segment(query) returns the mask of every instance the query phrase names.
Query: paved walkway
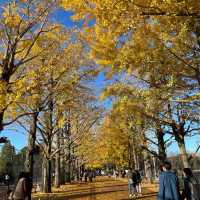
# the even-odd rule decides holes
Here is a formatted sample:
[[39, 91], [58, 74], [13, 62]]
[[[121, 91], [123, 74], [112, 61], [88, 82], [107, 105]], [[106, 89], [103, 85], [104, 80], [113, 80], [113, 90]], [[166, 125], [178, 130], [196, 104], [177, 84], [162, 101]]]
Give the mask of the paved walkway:
[[[128, 191], [127, 184], [126, 180], [118, 179], [120, 180], [115, 180], [111, 178], [103, 177], [99, 178], [95, 181], [96, 182], [84, 184], [86, 183], [84, 183], [65, 185], [63, 186], [59, 189], [54, 190], [52, 194], [40, 195], [42, 194], [34, 194], [34, 200], [129, 200], [128, 195]], [[154, 185], [144, 184], [143, 183], [142, 188], [144, 194], [142, 198], [141, 196], [139, 199], [148, 200], [155, 200], [156, 198], [156, 186]]]

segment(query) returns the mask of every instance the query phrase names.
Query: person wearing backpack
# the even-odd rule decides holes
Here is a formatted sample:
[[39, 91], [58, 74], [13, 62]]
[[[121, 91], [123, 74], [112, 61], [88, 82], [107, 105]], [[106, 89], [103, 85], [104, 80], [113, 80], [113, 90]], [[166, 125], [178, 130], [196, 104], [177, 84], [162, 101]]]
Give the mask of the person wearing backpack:
[[135, 171], [130, 168], [128, 171], [127, 175], [128, 181], [129, 196], [130, 198], [134, 198], [136, 195], [136, 189], [137, 179]]
[[142, 180], [139, 170], [135, 170], [137, 179], [136, 190], [137, 188], [137, 194], [138, 196], [142, 196], [141, 185]]
[[183, 169], [184, 179], [184, 188], [181, 196], [182, 198], [182, 200], [200, 200], [200, 191], [199, 186], [200, 188], [198, 181], [193, 175], [192, 170], [189, 168], [185, 168]]

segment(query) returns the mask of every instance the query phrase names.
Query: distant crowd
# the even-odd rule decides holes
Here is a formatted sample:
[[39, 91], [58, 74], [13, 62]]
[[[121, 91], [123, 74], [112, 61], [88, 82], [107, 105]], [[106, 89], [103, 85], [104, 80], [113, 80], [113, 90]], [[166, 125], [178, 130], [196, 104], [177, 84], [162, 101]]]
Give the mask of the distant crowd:
[[94, 170], [89, 169], [85, 170], [81, 173], [80, 178], [81, 183], [82, 181], [89, 182], [87, 181], [92, 182], [93, 180], [94, 178], [95, 180], [96, 174], [95, 170]]

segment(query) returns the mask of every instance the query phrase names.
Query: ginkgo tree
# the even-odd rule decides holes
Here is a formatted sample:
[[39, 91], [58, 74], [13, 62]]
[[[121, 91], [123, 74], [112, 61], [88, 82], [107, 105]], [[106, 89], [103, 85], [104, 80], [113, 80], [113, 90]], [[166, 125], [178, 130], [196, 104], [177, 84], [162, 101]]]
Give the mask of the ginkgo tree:
[[32, 114], [30, 113], [21, 113], [18, 115], [16, 115], [17, 103], [20, 98], [29, 90], [26, 82], [27, 74], [34, 73], [33, 71], [29, 70], [29, 63], [36, 58], [41, 56], [45, 47], [41, 42], [45, 35], [50, 32], [56, 28], [55, 24], [49, 25], [49, 15], [56, 5], [56, 1], [11, 1], [9, 2], [5, 2], [2, 8], [2, 14], [0, 20], [0, 33], [1, 37], [0, 41], [1, 45], [0, 56], [0, 63], [1, 67], [0, 78], [0, 100], [0, 130], [2, 131], [4, 126], [9, 125], [14, 122], [21, 117], [27, 114]]
[[97, 148], [103, 150], [98, 154], [103, 155], [101, 159], [104, 164], [111, 163], [117, 166], [117, 168], [130, 167], [137, 166], [136, 157], [136, 151], [138, 150], [138, 146], [135, 142], [138, 138], [138, 134], [136, 129], [134, 130], [132, 129], [133, 125], [132, 114], [123, 105], [121, 101], [114, 102], [114, 104], [112, 109], [103, 121], [98, 130], [99, 135], [97, 135], [97, 139], [98, 143]]
[[[29, 142], [27, 150], [26, 170], [30, 171], [33, 176], [33, 154], [35, 150], [35, 141], [38, 141], [38, 131], [40, 131], [43, 139], [43, 145], [40, 145], [44, 154], [49, 160], [51, 166], [52, 154], [56, 154], [51, 148], [53, 140], [62, 127], [64, 126], [67, 120], [64, 114], [65, 111], [77, 104], [79, 98], [81, 98], [80, 88], [85, 86], [79, 86], [79, 82], [83, 79], [87, 79], [87, 75], [86, 71], [91, 69], [86, 67], [86, 66], [90, 64], [89, 59], [86, 59], [86, 54], [84, 51], [84, 44], [78, 37], [78, 30], [68, 30], [60, 25], [50, 31], [52, 32], [47, 32], [45, 36], [41, 36], [40, 44], [43, 49], [40, 55], [29, 63], [29, 67], [26, 71], [24, 78], [24, 88], [26, 88], [21, 96], [18, 97], [18, 101], [16, 103], [16, 108], [11, 107], [9, 108], [17, 111], [16, 115], [25, 117], [21, 118], [17, 117], [16, 121], [25, 128], [29, 134]], [[72, 40], [72, 36], [76, 34], [77, 36], [76, 41]], [[31, 113], [31, 116], [25, 116], [24, 113]], [[30, 124], [30, 130], [27, 130], [27, 124]], [[82, 65], [85, 66], [83, 70], [79, 69]], [[49, 148], [49, 152], [47, 152], [47, 148]], [[46, 190], [50, 191], [50, 187]], [[82, 96], [87, 95], [83, 93]]]
[[[159, 147], [157, 157], [163, 162], [166, 158], [166, 142], [169, 142], [165, 135], [169, 134], [170, 138], [174, 138], [178, 145], [182, 159], [183, 165], [186, 167], [190, 165], [188, 156], [185, 144], [186, 137], [192, 133], [197, 134], [199, 129], [198, 126], [199, 121], [195, 119], [196, 111], [199, 109], [189, 104], [184, 104], [171, 101], [171, 98], [178, 95], [176, 91], [174, 91], [174, 87], [168, 87], [164, 84], [158, 84], [161, 79], [158, 76], [157, 81], [157, 87], [151, 87], [148, 85], [140, 88], [136, 86], [129, 84], [125, 84], [121, 83], [115, 84], [107, 88], [104, 93], [104, 97], [108, 95], [114, 96], [123, 103], [125, 108], [128, 108], [127, 113], [130, 109], [133, 115], [137, 116], [138, 112], [143, 118], [143, 124], [147, 124], [144, 122], [148, 120], [147, 127], [153, 128], [156, 138], [158, 142], [157, 144], [149, 138], [146, 139]], [[153, 151], [149, 151], [155, 155], [156, 155]]]

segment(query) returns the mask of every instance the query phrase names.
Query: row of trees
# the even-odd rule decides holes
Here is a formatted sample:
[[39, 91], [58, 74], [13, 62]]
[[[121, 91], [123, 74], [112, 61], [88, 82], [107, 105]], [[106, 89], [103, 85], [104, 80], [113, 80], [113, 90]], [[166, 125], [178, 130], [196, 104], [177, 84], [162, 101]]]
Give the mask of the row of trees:
[[[105, 89], [102, 95], [102, 98], [112, 97], [114, 103], [110, 115], [105, 120], [103, 124], [104, 133], [102, 133], [102, 137], [107, 139], [103, 145], [106, 149], [107, 154], [104, 155], [121, 164], [124, 159], [128, 162], [126, 151], [130, 152], [128, 156], [133, 156], [132, 160], [136, 158], [133, 153], [144, 149], [144, 155], [147, 169], [150, 164], [149, 158], [153, 153], [162, 163], [167, 157], [167, 148], [174, 140], [178, 145], [179, 150], [181, 157], [183, 167], [191, 167], [192, 156], [188, 155], [185, 143], [186, 138], [199, 134], [199, 79], [200, 75], [199, 66], [199, 14], [198, 10], [200, 6], [199, 2], [186, 0], [176, 1], [162, 1], [158, 0], [152, 1], [147, 0], [143, 1], [137, 0], [132, 1], [122, 0], [117, 1], [111, 0], [107, 0], [87, 2], [79, 0], [72, 3], [67, 1], [63, 1], [63, 6], [67, 9], [71, 9], [75, 11], [74, 20], [78, 20], [83, 19], [87, 22], [95, 20], [94, 26], [86, 26], [85, 31], [85, 37], [90, 45], [91, 51], [91, 55], [98, 65], [97, 71], [104, 71], [106, 78], [112, 80], [112, 84]], [[198, 152], [199, 146], [198, 145], [194, 154]], [[118, 146], [117, 151], [113, 146]], [[139, 163], [135, 160], [135, 164]]]
[[[102, 117], [102, 109], [97, 105], [96, 100], [91, 84], [93, 80], [91, 73], [95, 67], [94, 62], [88, 57], [88, 46], [79, 29], [69, 29], [55, 21], [52, 15], [60, 10], [60, 1], [47, 1], [30, 0], [28, 1], [21, 0], [17, 1], [4, 2], [0, 23], [0, 43], [1, 43], [0, 56], [0, 131], [5, 130], [9, 125], [20, 126], [28, 133], [28, 144], [26, 148], [26, 158], [24, 164], [24, 169], [30, 172], [32, 178], [36, 173], [34, 170], [35, 156], [39, 154], [42, 161], [42, 192], [51, 192], [52, 180], [52, 174], [55, 173], [55, 184], [58, 188], [61, 183], [70, 182], [73, 169], [78, 170], [76, 176], [80, 175], [80, 169], [90, 158], [85, 149], [84, 143], [90, 146], [94, 141], [92, 126]], [[1, 137], [1, 141], [5, 143], [5, 138]], [[10, 162], [2, 160], [5, 164]]]

